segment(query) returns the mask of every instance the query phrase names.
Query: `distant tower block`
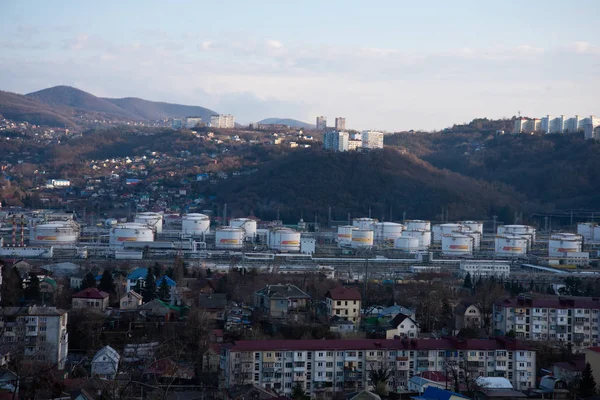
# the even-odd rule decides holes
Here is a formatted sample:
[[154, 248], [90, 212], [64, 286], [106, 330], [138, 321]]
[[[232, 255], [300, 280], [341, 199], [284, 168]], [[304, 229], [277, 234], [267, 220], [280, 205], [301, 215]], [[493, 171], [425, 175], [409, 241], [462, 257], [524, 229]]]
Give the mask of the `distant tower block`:
[[337, 117], [335, 120], [335, 129], [339, 131], [347, 130], [346, 129], [346, 121], [344, 117]]
[[316, 129], [319, 130], [326, 130], [327, 128], [327, 118], [324, 116], [318, 116], [316, 120]]

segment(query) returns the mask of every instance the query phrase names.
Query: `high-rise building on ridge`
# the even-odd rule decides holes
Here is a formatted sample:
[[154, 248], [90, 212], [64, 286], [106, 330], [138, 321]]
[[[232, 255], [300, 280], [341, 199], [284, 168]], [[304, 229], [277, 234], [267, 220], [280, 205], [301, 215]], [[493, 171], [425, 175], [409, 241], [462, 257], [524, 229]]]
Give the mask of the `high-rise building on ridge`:
[[383, 149], [383, 133], [376, 131], [367, 130], [362, 132], [362, 147], [366, 149]]
[[327, 118], [324, 116], [318, 116], [316, 119], [316, 129], [319, 130], [326, 130], [327, 128]]
[[584, 123], [584, 135], [586, 139], [600, 139], [600, 119], [594, 116], [590, 116]]
[[593, 116], [586, 118], [576, 115], [570, 118], [565, 118], [564, 114], [554, 118], [550, 115], [546, 115], [540, 119], [521, 117], [515, 119], [514, 124], [513, 133], [517, 134], [522, 133], [536, 133], [551, 134], [574, 133], [584, 132], [587, 139], [593, 138], [593, 130], [599, 125], [595, 121], [599, 120]]
[[235, 128], [235, 116], [228, 114], [220, 114], [216, 115], [211, 115], [210, 126], [214, 128], [231, 129]]
[[348, 151], [349, 134], [346, 132], [333, 131], [327, 132], [324, 135], [323, 145], [325, 150], [330, 150], [340, 152]]
[[191, 129], [196, 127], [197, 126], [202, 124], [202, 122], [203, 122], [201, 117], [187, 117], [185, 120], [185, 126], [187, 129]]
[[346, 119], [343, 117], [337, 117], [335, 120], [335, 129], [339, 131], [344, 131], [346, 128]]

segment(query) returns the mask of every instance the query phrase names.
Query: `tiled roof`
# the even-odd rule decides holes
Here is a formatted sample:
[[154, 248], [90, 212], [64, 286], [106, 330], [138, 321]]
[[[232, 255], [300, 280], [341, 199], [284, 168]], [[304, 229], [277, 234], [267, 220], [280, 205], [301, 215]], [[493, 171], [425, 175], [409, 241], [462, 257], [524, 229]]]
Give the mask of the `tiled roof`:
[[326, 296], [334, 300], [361, 300], [362, 297], [360, 293], [357, 289], [353, 288], [338, 287], [328, 291]]
[[96, 288], [88, 288], [76, 293], [71, 297], [74, 298], [99, 299], [104, 299], [109, 297], [109, 294], [100, 290]]

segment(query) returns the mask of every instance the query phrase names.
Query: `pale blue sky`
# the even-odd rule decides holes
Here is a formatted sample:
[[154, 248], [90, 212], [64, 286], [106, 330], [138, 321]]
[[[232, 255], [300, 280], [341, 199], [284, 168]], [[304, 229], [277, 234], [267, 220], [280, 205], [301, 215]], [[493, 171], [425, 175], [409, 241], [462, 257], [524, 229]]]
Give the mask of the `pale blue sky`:
[[600, 114], [600, 26], [600, 1], [474, 1], [259, 1], [54, 1], [0, 0], [0, 89], [24, 93], [59, 84], [72, 85], [100, 96], [121, 97], [127, 96], [205, 106], [221, 112], [234, 113], [240, 122], [249, 122], [268, 117], [290, 117], [312, 122], [317, 115], [327, 115], [331, 123], [336, 116], [346, 116], [349, 127], [393, 130], [410, 129], [439, 129], [474, 118], [510, 116], [521, 110], [524, 115], [563, 114]]

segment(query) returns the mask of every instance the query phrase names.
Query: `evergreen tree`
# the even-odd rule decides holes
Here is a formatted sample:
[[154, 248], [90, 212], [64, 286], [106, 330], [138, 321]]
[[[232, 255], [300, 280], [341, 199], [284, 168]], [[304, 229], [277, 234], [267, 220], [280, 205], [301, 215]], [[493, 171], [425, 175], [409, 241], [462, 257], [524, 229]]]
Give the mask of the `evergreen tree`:
[[94, 275], [90, 272], [88, 272], [84, 277], [81, 285], [80, 290], [83, 290], [89, 288], [95, 288], [96, 286], [96, 280]]
[[151, 267], [149, 267], [145, 282], [145, 287], [142, 294], [144, 302], [148, 302], [156, 299], [157, 295], [156, 280]]
[[138, 279], [133, 289], [136, 293], [141, 294], [143, 293], [143, 290], [141, 286], [141, 280]]
[[162, 266], [157, 262], [156, 262], [153, 267], [153, 271], [155, 279], [158, 280], [162, 275]]
[[114, 281], [112, 274], [108, 270], [104, 270], [103, 274], [102, 274], [98, 289], [107, 293], [112, 294], [116, 293]]
[[463, 287], [470, 289], [474, 288], [473, 287], [473, 284], [471, 279], [471, 275], [468, 271], [464, 279]]
[[292, 391], [291, 398], [295, 400], [307, 400], [310, 398], [306, 394], [299, 381], [294, 386]]
[[26, 300], [32, 302], [37, 303], [41, 300], [41, 296], [40, 283], [38, 276], [34, 274], [30, 275], [30, 280], [25, 291], [25, 296]]
[[23, 296], [23, 285], [21, 277], [16, 267], [9, 268], [8, 266], [4, 266], [3, 271], [3, 277], [1, 291], [1, 303], [3, 307], [14, 306], [18, 306]]
[[168, 302], [170, 301], [170, 296], [171, 298], [170, 292], [170, 288], [167, 282], [166, 276], [165, 278], [164, 276], [159, 287], [158, 292], [158, 298], [163, 301]]
[[593, 396], [596, 394], [596, 384], [595, 380], [593, 376], [591, 365], [588, 363], [586, 363], [586, 367], [582, 373], [581, 378], [579, 385], [578, 393], [580, 397], [585, 398]]

